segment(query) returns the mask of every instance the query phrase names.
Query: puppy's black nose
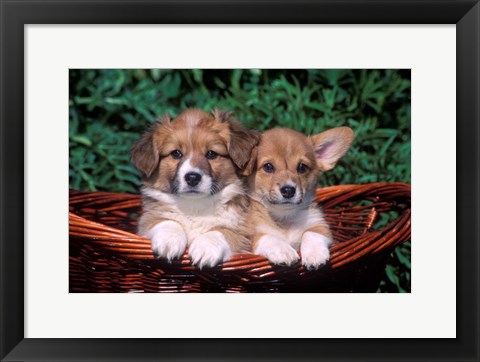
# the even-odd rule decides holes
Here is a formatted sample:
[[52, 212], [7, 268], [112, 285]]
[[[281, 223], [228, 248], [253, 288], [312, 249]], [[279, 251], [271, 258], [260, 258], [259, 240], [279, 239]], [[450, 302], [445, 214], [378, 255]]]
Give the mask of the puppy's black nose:
[[292, 198], [295, 194], [296, 190], [295, 187], [289, 186], [284, 186], [280, 188], [280, 191], [283, 197], [288, 199]]
[[196, 186], [200, 181], [202, 176], [201, 175], [201, 174], [193, 172], [188, 172], [190, 173], [185, 174], [185, 180], [189, 186]]

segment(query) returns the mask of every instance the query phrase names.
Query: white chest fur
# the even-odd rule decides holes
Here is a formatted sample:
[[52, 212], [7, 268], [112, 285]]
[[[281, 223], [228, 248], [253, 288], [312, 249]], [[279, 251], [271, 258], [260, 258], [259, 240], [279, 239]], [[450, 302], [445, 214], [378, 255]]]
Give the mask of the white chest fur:
[[322, 213], [318, 208], [309, 208], [293, 212], [287, 215], [281, 219], [277, 219], [277, 226], [272, 226], [264, 224], [258, 225], [256, 231], [262, 233], [272, 235], [287, 241], [294, 249], [298, 250], [300, 246], [301, 240], [303, 235], [306, 230], [314, 226], [325, 223]]
[[238, 184], [231, 184], [226, 187], [216, 195], [199, 198], [185, 198], [165, 193], [149, 188], [144, 188], [144, 193], [162, 203], [163, 207], [157, 211], [160, 218], [165, 218], [179, 223], [184, 229], [189, 243], [198, 236], [207, 232], [216, 227], [236, 228], [241, 223], [241, 217], [235, 208], [227, 204], [234, 196], [243, 193], [241, 186]]

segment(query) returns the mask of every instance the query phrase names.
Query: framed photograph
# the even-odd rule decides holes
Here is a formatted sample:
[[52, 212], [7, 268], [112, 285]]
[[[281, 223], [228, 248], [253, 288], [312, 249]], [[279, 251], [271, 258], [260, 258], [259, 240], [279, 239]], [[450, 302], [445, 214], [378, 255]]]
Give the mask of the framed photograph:
[[[1, 350], [1, 360], [365, 360], [478, 360], [478, 167], [480, 6], [477, 1], [397, 2], [348, 1], [337, 4], [330, 2], [199, 2], [63, 1], [2, 2], [1, 97]], [[336, 168], [324, 174], [324, 189], [310, 191], [322, 205], [335, 240], [357, 237], [359, 242], [331, 249], [331, 258], [322, 270], [303, 248], [293, 260], [281, 260], [258, 246], [259, 255], [207, 260], [199, 253], [178, 251], [172, 264], [153, 260], [170, 257], [146, 230], [147, 239], [134, 235], [142, 201], [127, 194], [138, 190], [142, 174], [144, 198], [160, 198], [161, 171], [153, 179], [150, 165], [157, 153], [145, 158], [155, 133], [141, 134], [159, 116], [164, 115], [158, 127], [188, 119], [190, 126], [199, 113], [181, 113], [186, 108], [202, 108], [216, 128], [228, 123], [231, 134], [226, 142], [234, 142], [236, 131], [244, 134], [238, 151], [228, 143], [225, 156], [219, 142], [205, 154], [207, 166], [180, 166], [185, 152], [180, 143], [168, 152], [170, 168], [178, 164], [180, 178], [174, 192], [204, 187], [198, 175], [208, 181], [219, 160], [246, 173], [255, 185], [268, 183], [267, 178], [253, 179], [241, 154], [257, 152], [258, 169], [268, 176], [281, 165], [268, 153], [267, 161], [255, 137], [222, 109], [231, 110], [242, 124], [261, 131], [283, 125], [310, 136], [319, 167], [330, 170], [324, 152], [338, 139], [343, 151], [334, 152]], [[291, 176], [278, 192], [287, 201], [300, 195]], [[299, 184], [314, 165], [304, 158], [294, 164]], [[348, 194], [369, 196], [357, 205], [338, 195]], [[288, 142], [288, 137], [301, 137], [282, 130], [271, 142]], [[361, 248], [369, 235], [379, 235], [374, 248]], [[387, 268], [385, 262], [395, 246], [405, 243]], [[375, 184], [376, 195], [362, 189], [376, 182], [402, 181], [396, 184]], [[346, 277], [346, 265], [356, 272], [354, 284]], [[325, 147], [321, 131], [334, 128]], [[124, 263], [130, 258], [137, 259], [142, 271]], [[157, 291], [211, 292], [207, 293], [161, 293]], [[352, 210], [365, 210], [357, 221]], [[133, 143], [133, 166], [127, 165]], [[288, 283], [292, 273], [301, 283]], [[354, 226], [341, 224], [338, 214]], [[358, 142], [351, 144], [350, 127]], [[412, 223], [410, 248], [410, 198]], [[382, 262], [375, 269], [374, 256]], [[129, 258], [115, 258], [122, 252]], [[68, 189], [111, 192], [72, 191]]]
[[[209, 293], [235, 292], [252, 293], [410, 293], [410, 267], [411, 69], [155, 69], [69, 69], [69, 76], [69, 228], [69, 293], [135, 293], [186, 292]], [[225, 248], [216, 248], [204, 234], [214, 237], [216, 228], [221, 228], [220, 238]], [[162, 231], [162, 225], [175, 225], [177, 232]], [[322, 156], [335, 155], [326, 165]]]

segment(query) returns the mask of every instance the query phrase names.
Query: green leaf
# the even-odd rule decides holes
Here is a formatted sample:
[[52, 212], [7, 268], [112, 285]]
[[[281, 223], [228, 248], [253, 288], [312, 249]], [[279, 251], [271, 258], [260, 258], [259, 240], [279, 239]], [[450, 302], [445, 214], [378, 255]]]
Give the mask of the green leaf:
[[74, 141], [80, 144], [82, 144], [86, 146], [91, 146], [92, 144], [91, 140], [84, 136], [78, 135], [77, 135], [70, 138]]
[[409, 256], [408, 258], [404, 255], [403, 254], [401, 249], [400, 248], [396, 248], [398, 249], [395, 249], [395, 254], [400, 262], [406, 266], [410, 269], [411, 267], [411, 262]]

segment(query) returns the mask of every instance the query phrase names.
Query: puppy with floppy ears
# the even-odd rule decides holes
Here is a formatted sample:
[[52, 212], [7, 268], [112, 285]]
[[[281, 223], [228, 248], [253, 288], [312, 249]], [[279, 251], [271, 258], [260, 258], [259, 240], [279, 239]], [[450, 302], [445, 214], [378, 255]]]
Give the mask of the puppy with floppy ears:
[[249, 177], [249, 185], [251, 196], [254, 200], [250, 215], [250, 223], [255, 226], [255, 236], [253, 242], [253, 253], [265, 256], [273, 264], [291, 265], [299, 260], [297, 251], [300, 250], [302, 263], [307, 269], [317, 269], [329, 259], [329, 246], [332, 242], [332, 235], [319, 207], [314, 202], [319, 176], [324, 172], [333, 168], [338, 160], [347, 152], [354, 137], [353, 131], [347, 127], [339, 127], [308, 137], [291, 129], [281, 128], [268, 130], [261, 135], [261, 139], [256, 151], [256, 163], [248, 166], [254, 170]]
[[259, 142], [259, 132], [246, 129], [230, 116], [228, 112], [216, 110], [211, 114], [195, 109], [188, 109], [172, 120], [167, 114], [155, 124], [132, 149], [132, 159], [134, 164], [142, 173], [143, 215], [139, 218], [138, 234], [151, 239], [153, 252], [159, 257], [169, 260], [181, 258], [188, 246], [192, 262], [200, 268], [207, 266], [212, 267], [226, 260], [234, 253], [242, 253], [251, 252], [251, 233], [246, 223], [250, 200], [246, 193], [245, 179], [240, 176], [241, 171], [249, 161], [252, 149]]

